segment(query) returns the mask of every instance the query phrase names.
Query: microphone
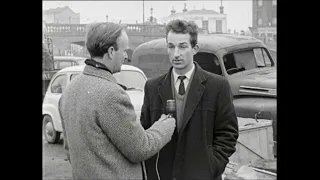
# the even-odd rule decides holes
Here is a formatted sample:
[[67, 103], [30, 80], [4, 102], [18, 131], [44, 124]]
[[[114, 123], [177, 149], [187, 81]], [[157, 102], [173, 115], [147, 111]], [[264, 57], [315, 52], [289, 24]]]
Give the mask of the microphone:
[[176, 112], [176, 107], [175, 100], [167, 100], [166, 105], [166, 110], [168, 119], [169, 118], [174, 116]]

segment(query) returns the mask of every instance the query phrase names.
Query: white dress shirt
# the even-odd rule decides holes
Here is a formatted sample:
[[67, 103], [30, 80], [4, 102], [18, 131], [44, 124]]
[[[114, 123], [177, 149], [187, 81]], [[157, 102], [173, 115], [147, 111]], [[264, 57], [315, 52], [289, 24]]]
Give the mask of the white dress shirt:
[[193, 65], [192, 63], [192, 67], [186, 74], [182, 75], [178, 75], [175, 71], [175, 69], [172, 70], [173, 77], [174, 79], [174, 83], [176, 91], [179, 92], [180, 80], [179, 81], [178, 76], [186, 76], [186, 78], [182, 81], [184, 82], [185, 92], [187, 88], [190, 81], [191, 76], [194, 71], [195, 67], [194, 63]]

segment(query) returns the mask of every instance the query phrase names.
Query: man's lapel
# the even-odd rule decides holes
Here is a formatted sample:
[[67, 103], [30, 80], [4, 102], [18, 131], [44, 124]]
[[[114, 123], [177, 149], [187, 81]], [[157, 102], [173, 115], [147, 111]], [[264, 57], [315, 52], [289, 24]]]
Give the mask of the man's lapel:
[[165, 78], [161, 79], [160, 84], [158, 91], [161, 98], [163, 105], [164, 110], [166, 108], [166, 104], [167, 100], [172, 99], [173, 99], [172, 89], [171, 84], [171, 76], [172, 72], [171, 74], [173, 68], [171, 67], [168, 72], [164, 77]]
[[194, 111], [202, 96], [205, 87], [203, 84], [203, 83], [206, 79], [204, 75], [203, 76], [203, 71], [197, 63], [195, 61], [195, 71], [190, 86], [187, 96], [183, 117], [182, 125], [180, 130], [179, 137], [183, 134], [184, 133], [182, 133], [190, 119]]

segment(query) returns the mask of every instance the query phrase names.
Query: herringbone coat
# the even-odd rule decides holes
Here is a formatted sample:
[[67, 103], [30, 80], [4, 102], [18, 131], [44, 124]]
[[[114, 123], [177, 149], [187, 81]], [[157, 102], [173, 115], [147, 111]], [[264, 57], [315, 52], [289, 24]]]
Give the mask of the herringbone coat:
[[86, 65], [84, 69], [83, 73], [70, 82], [63, 94], [60, 100], [60, 109], [64, 130], [68, 145], [73, 176], [74, 179], [109, 179], [122, 179], [120, 180], [129, 179], [142, 179], [142, 172], [141, 161], [148, 159], [159, 151], [171, 138], [171, 134], [167, 132], [165, 127], [155, 126], [145, 131], [143, 127], [136, 120], [134, 109], [129, 97], [123, 88], [118, 85], [115, 78], [107, 71]]

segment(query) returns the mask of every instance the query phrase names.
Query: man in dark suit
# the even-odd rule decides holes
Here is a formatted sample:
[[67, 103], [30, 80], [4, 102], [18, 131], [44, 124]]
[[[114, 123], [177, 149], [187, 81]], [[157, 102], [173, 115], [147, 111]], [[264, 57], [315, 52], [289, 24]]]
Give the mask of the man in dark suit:
[[141, 123], [145, 129], [149, 128], [154, 122], [158, 120], [161, 114], [166, 113], [166, 101], [170, 99], [175, 100], [176, 108], [175, 118], [177, 123], [176, 128], [171, 141], [156, 154], [145, 162], [147, 176], [149, 180], [160, 179], [165, 180], [169, 179], [178, 180], [200, 180], [210, 179], [219, 180], [229, 160], [228, 159], [235, 151], [235, 147], [238, 136], [238, 124], [236, 115], [232, 100], [232, 96], [229, 84], [225, 78], [205, 71], [193, 60], [193, 56], [198, 52], [199, 48], [197, 41], [197, 37], [198, 31], [195, 23], [178, 20], [173, 20], [167, 24], [166, 31], [167, 47], [170, 61], [172, 66], [167, 73], [158, 77], [148, 80], [145, 86], [145, 93], [141, 116]]

